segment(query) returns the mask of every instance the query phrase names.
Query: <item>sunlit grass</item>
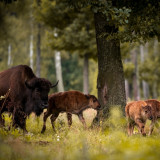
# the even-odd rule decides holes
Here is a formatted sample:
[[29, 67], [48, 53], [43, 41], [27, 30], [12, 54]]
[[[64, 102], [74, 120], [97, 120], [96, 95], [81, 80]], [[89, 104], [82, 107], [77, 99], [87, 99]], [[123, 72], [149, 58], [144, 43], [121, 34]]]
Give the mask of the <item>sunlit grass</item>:
[[[25, 136], [21, 130], [17, 130], [5, 131], [4, 129], [0, 129], [0, 160], [16, 159], [20, 160], [31, 159], [39, 160], [43, 159], [48, 160], [75, 160], [73, 159], [80, 160], [104, 160], [108, 159], [111, 160], [120, 159], [133, 160], [131, 159], [142, 160], [159, 159], [160, 155], [160, 143], [159, 139], [160, 137], [159, 133], [156, 128], [152, 136], [143, 137], [139, 134], [136, 134], [129, 138], [126, 132], [126, 120], [119, 111], [120, 110], [115, 109], [111, 111], [111, 115], [108, 121], [100, 124], [103, 125], [99, 128], [90, 129], [89, 127], [91, 124], [92, 120], [96, 114], [96, 112], [92, 110], [87, 110], [84, 114], [87, 123], [88, 129], [84, 129], [83, 126], [76, 116], [73, 116], [73, 124], [71, 128], [68, 128], [67, 122], [65, 114], [60, 115], [55, 124], [56, 128], [56, 133], [53, 132], [50, 122], [50, 118], [48, 118], [47, 123], [47, 128], [45, 133], [43, 134], [40, 133], [42, 128], [43, 122], [43, 117], [37, 118], [32, 114], [27, 121], [27, 130], [30, 132]], [[6, 115], [7, 126], [9, 123], [9, 117]], [[147, 123], [147, 132], [149, 125], [149, 120]]]

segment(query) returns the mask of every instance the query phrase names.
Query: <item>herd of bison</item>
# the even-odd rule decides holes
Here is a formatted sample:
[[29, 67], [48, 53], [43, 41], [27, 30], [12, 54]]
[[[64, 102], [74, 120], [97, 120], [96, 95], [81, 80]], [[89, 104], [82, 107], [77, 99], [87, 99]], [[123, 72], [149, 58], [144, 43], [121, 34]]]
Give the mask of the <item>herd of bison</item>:
[[[100, 110], [101, 106], [97, 99], [94, 95], [84, 94], [78, 91], [70, 91], [55, 93], [48, 96], [50, 89], [57, 86], [58, 82], [52, 86], [51, 82], [46, 79], [36, 77], [32, 70], [29, 66], [25, 65], [19, 65], [1, 72], [0, 73], [0, 127], [5, 127], [5, 120], [4, 115], [1, 114], [4, 112], [8, 112], [12, 117], [12, 124], [8, 127], [19, 127], [23, 129], [24, 133], [27, 133], [26, 126], [26, 119], [33, 111], [39, 117], [45, 108], [48, 110], [44, 113], [43, 122], [43, 127], [41, 133], [44, 133], [46, 129], [46, 121], [51, 114], [50, 118], [53, 129], [55, 131], [54, 122], [60, 113], [65, 112], [67, 113], [68, 125], [71, 126], [72, 122], [72, 114], [76, 114], [86, 129], [86, 124], [83, 115], [83, 111], [88, 108], [92, 108], [96, 110]], [[140, 101], [134, 101], [127, 104], [125, 108], [126, 117], [128, 122], [127, 131], [128, 131], [128, 135], [132, 135], [134, 130], [134, 126], [137, 126], [140, 133], [144, 136], [146, 136], [145, 129], [144, 131], [146, 121], [148, 118], [151, 122], [148, 135], [152, 134], [154, 126], [158, 118], [160, 118], [160, 101], [151, 99], [152, 100]]]

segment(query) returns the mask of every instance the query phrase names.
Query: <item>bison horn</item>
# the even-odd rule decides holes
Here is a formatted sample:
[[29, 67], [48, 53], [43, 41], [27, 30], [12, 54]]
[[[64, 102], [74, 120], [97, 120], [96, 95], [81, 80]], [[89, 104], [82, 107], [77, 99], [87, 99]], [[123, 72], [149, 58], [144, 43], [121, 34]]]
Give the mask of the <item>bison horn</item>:
[[51, 89], [52, 88], [58, 85], [59, 81], [59, 80], [55, 83], [57, 84], [51, 85]]

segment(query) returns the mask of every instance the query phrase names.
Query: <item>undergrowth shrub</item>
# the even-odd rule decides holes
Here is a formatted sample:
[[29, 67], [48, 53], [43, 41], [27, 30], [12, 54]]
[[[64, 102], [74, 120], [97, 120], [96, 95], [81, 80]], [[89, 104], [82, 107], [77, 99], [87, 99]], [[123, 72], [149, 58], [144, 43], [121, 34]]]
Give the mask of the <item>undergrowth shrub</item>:
[[[100, 127], [95, 129], [87, 128], [89, 129], [84, 129], [81, 123], [76, 116], [73, 116], [73, 124], [69, 129], [67, 122], [65, 113], [63, 114], [56, 120], [55, 124], [56, 132], [53, 131], [50, 121], [50, 118], [48, 118], [47, 123], [47, 128], [45, 133], [43, 134], [40, 133], [43, 123], [43, 115], [38, 118], [32, 115], [27, 119], [27, 130], [30, 132], [24, 136], [21, 129], [11, 129], [11, 132], [0, 128], [0, 160], [39, 160], [43, 159], [48, 160], [110, 160], [151, 160], [151, 159], [158, 160], [160, 156], [159, 147], [160, 149], [160, 144], [159, 140], [160, 136], [158, 132], [155, 130], [152, 136], [143, 137], [139, 134], [134, 135], [130, 137], [126, 134], [126, 120], [123, 116], [121, 110], [119, 110], [117, 106], [116, 106], [111, 109], [109, 119], [102, 123]], [[85, 117], [87, 123], [89, 128], [88, 122], [92, 111], [93, 110], [85, 112], [87, 113]], [[6, 118], [5, 120], [8, 121], [10, 119]], [[8, 125], [8, 122], [5, 124]]]

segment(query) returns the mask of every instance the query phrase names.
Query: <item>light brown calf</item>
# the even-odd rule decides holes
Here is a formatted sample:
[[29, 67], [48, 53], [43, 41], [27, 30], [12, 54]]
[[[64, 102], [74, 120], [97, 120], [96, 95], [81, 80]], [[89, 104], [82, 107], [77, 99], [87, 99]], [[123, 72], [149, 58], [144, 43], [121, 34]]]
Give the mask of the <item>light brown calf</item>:
[[148, 119], [152, 120], [153, 116], [152, 118], [152, 113], [151, 108], [146, 102], [142, 101], [133, 101], [135, 102], [128, 103], [125, 108], [125, 111], [128, 122], [128, 126], [127, 131], [128, 129], [128, 135], [132, 135], [133, 134], [134, 126], [137, 125], [139, 132], [144, 136], [146, 136], [145, 130], [144, 129], [147, 118]]
[[97, 110], [101, 108], [100, 104], [97, 99], [94, 95], [86, 95], [78, 91], [67, 91], [65, 92], [60, 92], [49, 96], [49, 105], [46, 112], [44, 114], [43, 122], [43, 127], [41, 133], [44, 133], [46, 129], [46, 121], [49, 115], [50, 116], [52, 114], [51, 118], [51, 122], [53, 129], [54, 130], [55, 130], [54, 125], [53, 123], [61, 112], [67, 112], [68, 124], [71, 125], [72, 123], [72, 114], [77, 114], [80, 120], [86, 128], [86, 125], [85, 120], [83, 116], [83, 111], [88, 108], [92, 108]]
[[150, 126], [149, 135], [151, 135], [153, 131], [154, 127], [155, 124], [158, 118], [160, 118], [160, 101], [153, 99], [148, 100], [144, 101], [148, 104], [147, 105], [151, 106], [153, 119], [152, 118], [152, 122]]

